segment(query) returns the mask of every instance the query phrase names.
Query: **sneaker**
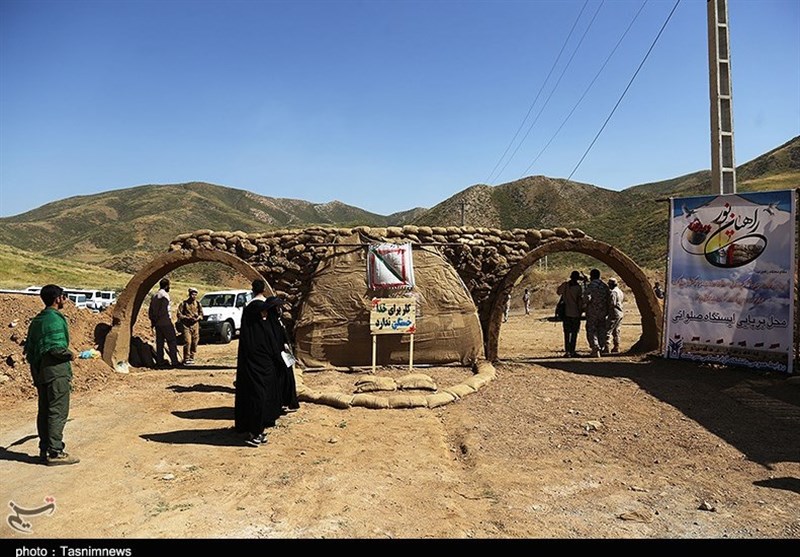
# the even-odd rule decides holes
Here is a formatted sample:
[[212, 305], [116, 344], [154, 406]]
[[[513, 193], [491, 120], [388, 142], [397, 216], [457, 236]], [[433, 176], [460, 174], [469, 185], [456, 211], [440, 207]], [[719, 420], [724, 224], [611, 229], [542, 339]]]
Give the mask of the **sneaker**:
[[184, 361], [184, 365], [190, 365], [194, 364], [194, 361], [190, 359]]
[[613, 347], [611, 351], [611, 353], [619, 353], [619, 348], [617, 347]]
[[591, 358], [600, 358], [601, 356], [599, 351], [595, 349], [593, 349], [590, 355]]
[[62, 450], [61, 452], [48, 454], [46, 458], [47, 464], [48, 466], [63, 465], [67, 465], [76, 464], [80, 462], [79, 458], [72, 456]]
[[267, 439], [266, 434], [263, 433], [256, 436], [250, 436], [245, 442], [248, 446], [258, 447], [263, 444], [267, 444]]

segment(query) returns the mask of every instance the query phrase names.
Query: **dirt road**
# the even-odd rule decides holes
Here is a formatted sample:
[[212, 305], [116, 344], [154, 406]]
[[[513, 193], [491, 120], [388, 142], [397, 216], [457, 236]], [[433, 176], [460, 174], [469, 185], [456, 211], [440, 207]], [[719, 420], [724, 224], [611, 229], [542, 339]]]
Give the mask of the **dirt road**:
[[[251, 449], [232, 431], [235, 342], [225, 347], [202, 345], [195, 368], [113, 375], [95, 388], [76, 392], [65, 436], [69, 448], [83, 460], [77, 466], [49, 467], [36, 464], [35, 400], [0, 398], [3, 419], [0, 437], [0, 497], [8, 510], [0, 527], [1, 538], [448, 538], [568, 539], [579, 538], [771, 538], [800, 539], [800, 386], [795, 379], [743, 369], [720, 368], [667, 361], [656, 356], [560, 359], [561, 329], [539, 312], [531, 316], [513, 315], [501, 333], [501, 361], [496, 364], [497, 377], [477, 392], [442, 407], [382, 410], [302, 404], [299, 412], [282, 417], [265, 446]], [[330, 371], [304, 375], [306, 385], [334, 385], [351, 393], [357, 375]], [[29, 533], [12, 528], [10, 503], [29, 510], [44, 506], [48, 497], [55, 498], [55, 510], [28, 518]], [[470, 371], [464, 369], [426, 368], [415, 370], [436, 379]], [[628, 347], [638, 335], [635, 319], [622, 331]], [[408, 370], [384, 369], [380, 374], [399, 375]]]

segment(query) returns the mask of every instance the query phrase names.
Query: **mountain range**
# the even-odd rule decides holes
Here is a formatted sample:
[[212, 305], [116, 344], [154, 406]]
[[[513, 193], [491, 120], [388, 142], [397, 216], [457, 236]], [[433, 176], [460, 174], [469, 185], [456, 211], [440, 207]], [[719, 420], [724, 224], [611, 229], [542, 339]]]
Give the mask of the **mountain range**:
[[[617, 192], [588, 184], [541, 176], [532, 176], [497, 186], [473, 185], [428, 209], [417, 208], [382, 216], [337, 201], [321, 204], [294, 199], [263, 196], [249, 191], [200, 182], [160, 185], [145, 185], [60, 200], [12, 217], [0, 218], [0, 244], [35, 253], [132, 273], [165, 249], [176, 235], [200, 229], [257, 232], [278, 228], [300, 228], [313, 225], [334, 226], [466, 225], [504, 229], [521, 228], [579, 228], [589, 235], [618, 247], [643, 267], [664, 268], [669, 198], [713, 194], [709, 169], [670, 179], [634, 186]], [[737, 168], [737, 192], [800, 188], [800, 135]]]

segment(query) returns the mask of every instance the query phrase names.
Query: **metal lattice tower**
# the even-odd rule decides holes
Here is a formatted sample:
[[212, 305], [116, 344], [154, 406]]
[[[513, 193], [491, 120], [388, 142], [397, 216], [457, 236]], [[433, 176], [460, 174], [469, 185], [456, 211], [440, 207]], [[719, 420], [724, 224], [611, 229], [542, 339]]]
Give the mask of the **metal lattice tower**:
[[736, 185], [733, 131], [732, 97], [727, 0], [707, 0], [708, 41], [709, 63], [710, 91], [712, 173], [712, 191], [717, 191], [721, 194], [736, 193]]

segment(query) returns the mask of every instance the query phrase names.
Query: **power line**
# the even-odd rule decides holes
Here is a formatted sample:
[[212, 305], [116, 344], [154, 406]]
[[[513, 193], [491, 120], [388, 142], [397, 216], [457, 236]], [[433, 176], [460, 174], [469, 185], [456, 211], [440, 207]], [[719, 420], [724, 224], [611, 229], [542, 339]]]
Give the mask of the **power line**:
[[518, 136], [540, 96], [546, 84], [556, 67], [577, 25], [579, 20], [587, 5], [589, 0], [585, 0], [583, 6], [575, 20], [562, 46], [558, 55], [550, 69], [537, 94], [509, 144], [497, 162], [487, 178], [486, 183], [490, 183], [492, 177]]
[[567, 178], [568, 182], [580, 166], [603, 131], [618, 107], [652, 51], [654, 47], [664, 30], [681, 1], [682, 0], [676, 0], [675, 4], [666, 19], [647, 52], [615, 105], [589, 146], [586, 150], [583, 155]]
[[644, 1], [619, 39], [614, 47], [605, 60], [596, 74], [574, 106], [553, 135], [526, 169], [522, 172], [522, 178], [526, 175], [546, 150], [573, 114], [588, 93], [607, 65], [641, 13], [649, 0]]
[[514, 157], [530, 133], [552, 97], [575, 56], [598, 15], [600, 10], [604, 4], [604, 0], [600, 2], [591, 20], [580, 39], [568, 61], [561, 73], [558, 80], [540, 109], [536, 117], [529, 127], [521, 141], [517, 145], [514, 151], [501, 170], [498, 176], [499, 177]]

